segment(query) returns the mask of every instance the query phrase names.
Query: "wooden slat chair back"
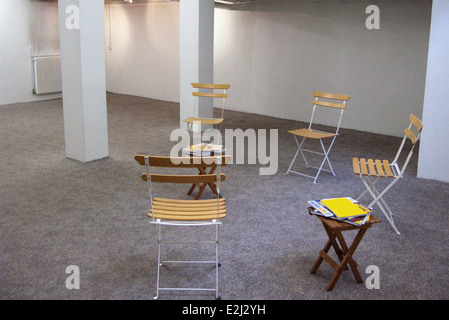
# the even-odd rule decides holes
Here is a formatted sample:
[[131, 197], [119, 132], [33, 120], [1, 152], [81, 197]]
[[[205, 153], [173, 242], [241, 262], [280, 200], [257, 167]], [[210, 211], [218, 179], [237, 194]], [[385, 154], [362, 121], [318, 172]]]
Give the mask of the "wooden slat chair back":
[[[317, 91], [313, 91], [314, 100], [312, 102], [312, 113], [308, 128], [302, 128], [288, 131], [293, 134], [298, 148], [294, 157], [286, 173], [287, 176], [290, 172], [307, 177], [312, 178], [314, 183], [315, 183], [321, 171], [326, 171], [332, 173], [335, 177], [335, 173], [333, 169], [328, 156], [336, 137], [338, 136], [342, 118], [344, 111], [346, 108], [346, 102], [350, 99], [350, 95], [336, 94]], [[315, 129], [314, 119], [318, 108], [330, 108], [338, 110], [339, 115], [336, 119], [335, 131], [329, 132]], [[310, 175], [292, 170], [292, 167], [299, 153], [302, 157], [307, 168], [313, 168], [318, 170], [315, 176]], [[305, 156], [304, 152], [322, 155], [323, 157], [322, 161], [319, 167], [310, 165]], [[306, 139], [318, 140], [321, 144], [322, 152], [318, 152], [314, 150], [310, 150], [303, 147]], [[323, 141], [327, 139], [330, 140], [327, 150], [323, 142]], [[326, 162], [329, 168], [329, 169], [322, 168]], [[297, 141], [302, 138], [301, 142]]]
[[[397, 234], [400, 234], [393, 220], [393, 214], [383, 198], [383, 196], [403, 175], [413, 154], [414, 149], [420, 137], [423, 125], [420, 119], [413, 114], [409, 114], [409, 126], [404, 129], [404, 136], [395, 157], [391, 163], [385, 159], [379, 159], [353, 158], [353, 172], [360, 177], [366, 188], [357, 199], [361, 199], [368, 193], [374, 198], [369, 205], [370, 208], [375, 204], [377, 204], [388, 220]], [[381, 192], [376, 187], [376, 183], [382, 178], [391, 178], [393, 179]], [[401, 166], [398, 161], [401, 159], [401, 155], [405, 152], [405, 147], [408, 140], [410, 147], [404, 161]]]
[[[146, 167], [147, 171], [141, 174], [141, 179], [149, 183], [150, 208], [148, 215], [150, 218], [150, 223], [157, 226], [158, 250], [157, 277], [156, 296], [153, 298], [157, 299], [161, 290], [191, 290], [214, 291], [217, 299], [219, 299], [218, 292], [218, 263], [219, 227], [222, 219], [226, 217], [226, 202], [225, 198], [220, 197], [221, 182], [225, 181], [226, 175], [221, 172], [221, 167], [226, 165], [232, 158], [228, 155], [204, 157], [166, 157], [146, 155], [136, 155], [134, 158], [140, 165]], [[176, 226], [180, 227], [199, 226], [215, 226], [215, 239], [212, 241], [207, 241], [201, 240], [196, 242], [210, 243], [215, 244], [215, 250], [216, 258], [212, 261], [161, 261], [161, 244], [173, 242], [162, 239], [161, 226]], [[215, 288], [176, 288], [160, 287], [160, 266], [169, 263], [204, 263], [215, 264], [216, 270], [216, 279]], [[202, 183], [215, 183], [217, 191], [217, 199], [195, 200], [189, 200], [173, 198], [154, 197], [153, 183], [183, 184]], [[184, 168], [209, 167], [216, 166], [216, 173], [212, 174], [202, 174], [198, 175], [169, 173], [155, 173], [156, 168], [166, 168], [173, 171]]]
[[[192, 92], [192, 94], [195, 98], [194, 103], [194, 109], [193, 116], [187, 118], [183, 120], [187, 125], [188, 130], [191, 131], [193, 130], [193, 125], [211, 125], [219, 130], [221, 129], [221, 125], [224, 120], [224, 110], [226, 99], [228, 96], [227, 91], [231, 85], [227, 84], [199, 83], [191, 83], [193, 89], [197, 89]], [[213, 106], [213, 101], [218, 99], [221, 103], [221, 116], [218, 118], [207, 118], [199, 116], [199, 100], [204, 98], [212, 100], [212, 108]]]
[[[152, 219], [152, 223], [157, 223], [158, 219], [165, 220], [182, 220], [187, 221], [221, 219], [226, 216], [225, 211], [216, 209], [225, 205], [225, 198], [220, 198], [220, 183], [226, 180], [226, 175], [221, 172], [221, 167], [227, 165], [231, 157], [225, 155], [221, 156], [197, 157], [168, 157], [141, 155], [136, 155], [135, 160], [141, 165], [147, 167], [147, 171], [141, 174], [142, 180], [150, 183], [149, 189], [150, 193], [151, 207], [149, 215]], [[211, 183], [215, 183], [217, 187], [217, 200], [185, 200], [156, 198], [153, 194], [153, 183], [196, 184]], [[211, 167], [216, 166], [218, 173], [210, 174], [193, 175], [189, 174], [164, 174], [152, 173], [152, 168], [160, 167], [167, 168], [184, 168]], [[176, 203], [183, 203], [183, 208], [179, 207]], [[168, 216], [167, 211], [172, 211], [172, 216]], [[163, 210], [163, 214], [159, 215], [159, 209]], [[155, 203], [158, 206], [154, 207]], [[163, 208], [160, 207], [163, 203]]]

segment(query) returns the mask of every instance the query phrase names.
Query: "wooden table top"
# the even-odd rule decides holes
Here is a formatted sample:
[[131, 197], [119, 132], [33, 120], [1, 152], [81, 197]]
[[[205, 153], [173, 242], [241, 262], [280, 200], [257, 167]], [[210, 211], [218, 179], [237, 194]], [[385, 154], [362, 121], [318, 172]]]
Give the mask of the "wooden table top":
[[[372, 214], [371, 215], [369, 221], [367, 221], [364, 225], [358, 226], [348, 223], [329, 218], [324, 217], [322, 216], [316, 215], [323, 223], [331, 229], [338, 230], [351, 230], [356, 229], [367, 228], [371, 227], [372, 224], [381, 222], [381, 220], [376, 217]], [[310, 207], [307, 209], [309, 210], [309, 214], [314, 215], [310, 212], [314, 209]]]

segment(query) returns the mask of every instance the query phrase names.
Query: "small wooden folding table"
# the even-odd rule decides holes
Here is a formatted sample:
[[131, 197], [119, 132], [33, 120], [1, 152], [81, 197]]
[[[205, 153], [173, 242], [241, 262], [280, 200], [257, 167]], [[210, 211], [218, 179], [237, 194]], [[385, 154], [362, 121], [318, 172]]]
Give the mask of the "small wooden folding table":
[[[221, 198], [222, 198], [222, 195], [218, 193], [215, 183], [210, 182], [208, 183], [193, 183], [187, 193], [189, 195], [191, 195], [195, 189], [195, 188], [199, 188], [197, 195], [195, 196], [195, 200], [199, 200], [201, 196], [206, 187], [209, 186], [213, 193]], [[199, 165], [196, 166], [199, 172], [198, 175], [214, 174], [214, 173], [218, 165], [214, 162], [211, 162], [211, 164]], [[231, 159], [231, 155], [225, 155], [223, 152], [221, 155], [211, 156], [205, 156], [201, 158], [206, 159], [214, 159], [221, 156], [221, 166], [225, 166], [229, 163]], [[225, 181], [227, 174], [221, 173], [220, 177], [221, 181]], [[209, 171], [206, 170], [209, 168]]]
[[[201, 196], [207, 185], [208, 185], [215, 194], [218, 195], [218, 194], [215, 183], [209, 182], [210, 183], [197, 184], [193, 183], [187, 194], [190, 196], [197, 186], [199, 188], [198, 192], [194, 200], [198, 200]], [[199, 173], [199, 175], [212, 174], [214, 174], [215, 170], [217, 166], [215, 164], [211, 167], [209, 172], [206, 171], [206, 167], [198, 167]], [[219, 195], [220, 199], [221, 198], [223, 196]]]
[[[317, 216], [322, 223], [329, 239], [324, 247], [320, 252], [318, 257], [311, 270], [311, 274], [315, 274], [324, 259], [329, 265], [335, 269], [335, 273], [325, 291], [331, 291], [334, 287], [345, 269], [348, 269], [348, 263], [356, 279], [357, 283], [362, 283], [363, 281], [357, 269], [357, 264], [352, 257], [354, 253], [366, 232], [372, 225], [372, 224], [381, 222], [378, 218], [371, 214], [369, 221], [362, 225], [358, 226], [328, 218]], [[341, 232], [350, 230], [359, 230], [349, 249], [344, 238]], [[329, 256], [328, 252], [332, 245], [340, 262], [339, 264]], [[309, 207], [309, 214], [311, 214], [313, 208]]]

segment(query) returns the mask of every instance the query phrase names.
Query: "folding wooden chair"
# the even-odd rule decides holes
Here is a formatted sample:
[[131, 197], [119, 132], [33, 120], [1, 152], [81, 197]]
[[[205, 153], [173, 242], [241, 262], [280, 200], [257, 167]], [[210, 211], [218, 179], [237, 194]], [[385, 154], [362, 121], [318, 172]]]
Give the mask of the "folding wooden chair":
[[[147, 167], [147, 172], [142, 174], [142, 180], [149, 182], [149, 192], [151, 205], [148, 216], [151, 218], [150, 223], [157, 226], [158, 259], [157, 274], [156, 296], [153, 299], [157, 299], [161, 290], [183, 290], [206, 291], [214, 291], [216, 299], [220, 299], [218, 292], [219, 243], [219, 227], [222, 219], [226, 217], [226, 213], [225, 198], [220, 197], [220, 190], [221, 182], [225, 180], [226, 176], [221, 171], [221, 167], [229, 161], [230, 156], [194, 157], [162, 157], [146, 155], [136, 155], [135, 160], [141, 165]], [[208, 288], [160, 287], [160, 267], [164, 264], [170, 264], [173, 263], [202, 264], [214, 264], [216, 269], [215, 276], [215, 288]], [[197, 183], [201, 184], [214, 183], [216, 187], [217, 193], [216, 199], [198, 200], [189, 200], [166, 198], [153, 197], [153, 183]], [[190, 261], [186, 260], [176, 261], [172, 260], [166, 261], [161, 261], [161, 244], [164, 243], [207, 243], [215, 245], [215, 260], [209, 261]], [[211, 241], [183, 241], [163, 240], [161, 230], [165, 226], [188, 227], [215, 226], [215, 239]], [[152, 173], [155, 167], [161, 167], [170, 169], [181, 168], [196, 168], [200, 167], [216, 166], [216, 174], [210, 174], [192, 175], [158, 174]]]
[[[360, 177], [366, 188], [357, 199], [358, 200], [368, 193], [372, 196], [373, 200], [368, 206], [372, 208], [374, 204], [377, 204], [397, 234], [400, 234], [393, 220], [393, 214], [383, 198], [384, 194], [402, 177], [413, 153], [414, 148], [420, 136], [423, 126], [421, 120], [411, 113], [409, 117], [410, 124], [404, 131], [405, 135], [394, 159], [391, 163], [387, 160], [376, 160], [361, 158], [353, 158], [353, 172]], [[407, 139], [410, 139], [411, 145], [410, 151], [402, 165], [402, 168], [399, 167], [398, 161], [403, 150]], [[376, 185], [381, 178], [388, 178], [393, 179], [381, 192], [376, 186]]]
[[[322, 170], [330, 172], [335, 176], [334, 171], [328, 157], [331, 149], [338, 134], [343, 114], [346, 107], [346, 102], [350, 99], [350, 95], [344, 95], [320, 92], [314, 91], [312, 95], [316, 98], [313, 102], [312, 116], [308, 128], [303, 128], [289, 131], [289, 133], [293, 134], [298, 148], [294, 157], [285, 175], [291, 172], [300, 175], [314, 179], [313, 181], [315, 184], [319, 175]], [[322, 107], [340, 109], [338, 121], [335, 132], [327, 132], [316, 130], [312, 128], [315, 114], [318, 107]], [[301, 154], [307, 168], [313, 168], [318, 170], [315, 176], [313, 176], [291, 170], [292, 167], [299, 153]], [[319, 167], [309, 165], [303, 151], [324, 156], [322, 161]], [[304, 143], [306, 139], [319, 140], [323, 152], [319, 152], [303, 148]], [[330, 139], [330, 143], [327, 149], [322, 141]], [[322, 168], [327, 161], [329, 169]], [[298, 137], [302, 138], [301, 142], [298, 141]]]
[[[193, 132], [193, 125], [197, 125], [201, 126], [200, 131], [203, 131], [202, 125], [211, 125], [220, 131], [221, 125], [224, 120], [224, 109], [226, 98], [228, 97], [227, 92], [230, 86], [229, 84], [222, 84], [200, 83], [193, 83], [191, 84], [194, 89], [198, 89], [197, 91], [193, 91], [192, 94], [195, 98], [194, 107], [194, 116], [188, 118], [182, 121], [186, 122], [189, 131]], [[205, 118], [199, 116], [200, 100], [212, 99], [212, 108], [213, 106], [213, 102], [217, 99], [221, 100], [221, 118]]]

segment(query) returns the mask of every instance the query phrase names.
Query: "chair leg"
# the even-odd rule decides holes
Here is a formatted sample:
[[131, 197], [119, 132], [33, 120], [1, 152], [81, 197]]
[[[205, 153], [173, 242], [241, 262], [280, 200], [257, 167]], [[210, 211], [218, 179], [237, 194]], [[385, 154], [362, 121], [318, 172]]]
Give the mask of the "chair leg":
[[366, 188], [366, 190], [356, 199], [360, 199], [367, 192], [369, 192], [373, 199], [373, 200], [368, 206], [372, 208], [376, 203], [396, 233], [401, 234], [395, 225], [393, 219], [393, 214], [383, 198], [382, 197], [391, 186], [397, 181], [398, 177], [397, 177], [380, 193], [375, 186], [375, 185], [379, 179], [378, 177], [374, 182], [370, 180], [368, 176], [359, 175], [362, 181]]
[[[303, 138], [301, 144], [298, 144], [298, 143], [297, 139], [296, 142], [298, 146], [300, 152], [304, 162], [306, 166], [306, 168], [309, 168], [310, 167], [308, 162], [303, 152], [302, 147], [306, 139], [307, 138]], [[296, 135], [295, 138], [296, 140]]]
[[218, 294], [218, 269], [220, 265], [219, 260], [219, 225], [216, 225], [216, 299], [219, 300], [221, 299], [219, 295]]
[[391, 187], [397, 180], [399, 178], [395, 178], [387, 187], [386, 186], [382, 192], [379, 192], [375, 185], [379, 178], [378, 178], [373, 182], [368, 178], [370, 177], [365, 177], [365, 179], [369, 182], [370, 186], [370, 190], [372, 191], [371, 195], [372, 195], [374, 200], [368, 205], [371, 207], [375, 204], [377, 204], [397, 234], [400, 234], [393, 220], [393, 214], [391, 210], [388, 206], [384, 199], [382, 197]]
[[[157, 255], [157, 270], [156, 293], [154, 300], [158, 299], [159, 291], [168, 290], [175, 290], [186, 291], [190, 290], [195, 291], [214, 291], [217, 300], [221, 300], [221, 298], [218, 294], [219, 288], [218, 283], [219, 273], [218, 269], [221, 265], [219, 261], [219, 225], [217, 223], [215, 233], [215, 240], [203, 241], [192, 241], [195, 242], [203, 242], [211, 244], [215, 244], [215, 260], [205, 261], [189, 261], [185, 260], [171, 261], [161, 261], [162, 251], [162, 242], [182, 243], [186, 241], [178, 241], [166, 240], [162, 241], [161, 229], [161, 225], [158, 225], [156, 230], [157, 232], [158, 252]], [[200, 263], [215, 264], [215, 288], [160, 288], [160, 281], [161, 267], [165, 263]]]
[[366, 188], [356, 199], [358, 201], [362, 199], [369, 191], [372, 187], [374, 187], [377, 182], [379, 181], [380, 177], [377, 178], [373, 181], [372, 181], [368, 178], [367, 177], [367, 181], [365, 181], [363, 175], [360, 175], [361, 180], [363, 184], [364, 184]]
[[294, 157], [286, 173], [284, 174], [287, 175], [288, 175], [292, 166], [293, 165], [300, 150], [298, 149], [296, 152]]
[[298, 172], [291, 170], [291, 168], [295, 162], [298, 155], [300, 153], [307, 168], [311, 167], [308, 162], [303, 151], [302, 147], [306, 139], [307, 138], [303, 138], [300, 144], [296, 136], [294, 136], [295, 140], [296, 143], [298, 148], [292, 161], [285, 175], [287, 175], [290, 171], [296, 174], [305, 176], [310, 178], [314, 178], [314, 177], [309, 175]]
[[158, 299], [159, 291], [159, 281], [160, 277], [161, 255], [161, 227], [159, 224], [157, 232], [158, 251], [157, 272], [157, 282], [156, 295], [154, 298], [155, 300]]
[[329, 147], [326, 152], [323, 142], [322, 142], [321, 138], [320, 140], [323, 150], [323, 151], [325, 154], [325, 159], [327, 162], [331, 172], [334, 176], [336, 175], [330, 162], [329, 157], [328, 158], [331, 149], [334, 143], [335, 139], [335, 137], [334, 137]]
[[[323, 153], [306, 149], [302, 149], [302, 147], [306, 139], [307, 138], [302, 139], [301, 143], [299, 143], [297, 138], [298, 137], [294, 136], [298, 148], [292, 161], [285, 175], [289, 174], [291, 172], [308, 177], [314, 179], [315, 184], [318, 177], [322, 170], [332, 173], [335, 177], [335, 173], [329, 159], [329, 154], [334, 142], [336, 137], [333, 138], [332, 141], [327, 151], [321, 138], [320, 142], [323, 152]], [[292, 167], [295, 162], [297, 157], [300, 152], [302, 157], [307, 168], [314, 168], [318, 170], [315, 176], [313, 176], [298, 172], [291, 170]], [[321, 163], [319, 167], [316, 167], [309, 164], [303, 150], [309, 152], [319, 154], [324, 156]], [[326, 162], [329, 166], [329, 170], [322, 168]]]
[[400, 233], [396, 226], [395, 225], [394, 221], [391, 215], [390, 216], [386, 210], [385, 210], [380, 202], [378, 202], [376, 203], [383, 213], [384, 215], [387, 219], [393, 228], [395, 232], [399, 235]]
[[[381, 196], [381, 192], [379, 192], [375, 185], [376, 182], [379, 178], [371, 184], [371, 188], [376, 196], [376, 198], [371, 202], [374, 203], [377, 201], [376, 199], [378, 199], [386, 209], [391, 217], [394, 215], [391, 210], [388, 206], [384, 199]], [[391, 186], [387, 187], [388, 188]], [[382, 195], [384, 194], [383, 192]], [[371, 204], [370, 205], [371, 207]]]
[[295, 162], [298, 154], [300, 151], [302, 155], [307, 167], [308, 167], [308, 164], [306, 159], [305, 158], [303, 153], [302, 152], [301, 148], [304, 142], [305, 138], [302, 140], [301, 144], [299, 144], [296, 136], [294, 136], [295, 140], [296, 143], [298, 148], [292, 161], [286, 173], [284, 174], [287, 175], [291, 170], [291, 168]]
[[314, 178], [314, 183], [316, 183], [316, 181], [323, 167], [325, 162], [327, 161], [328, 164], [330, 169], [330, 171], [335, 177], [335, 174], [332, 167], [328, 157], [330, 151], [335, 140], [335, 137], [334, 137], [328, 149], [326, 150], [324, 145], [322, 141], [322, 139], [320, 139], [320, 143], [323, 150], [324, 156], [324, 157], [316, 175], [315, 180]]

